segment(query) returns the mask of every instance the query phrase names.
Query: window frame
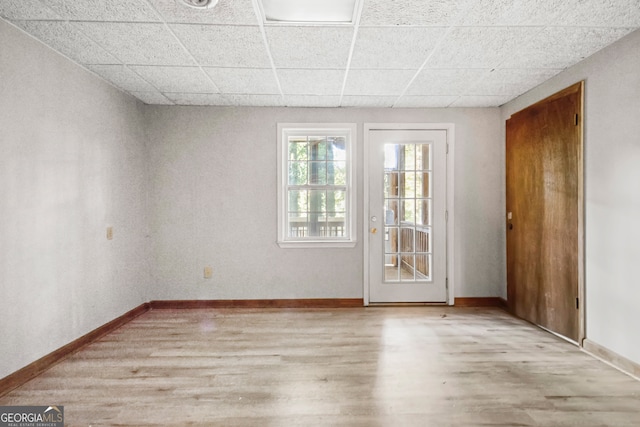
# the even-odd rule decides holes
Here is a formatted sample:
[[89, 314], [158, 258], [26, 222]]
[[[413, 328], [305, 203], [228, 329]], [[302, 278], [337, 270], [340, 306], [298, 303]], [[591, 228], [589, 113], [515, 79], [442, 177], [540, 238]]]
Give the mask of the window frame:
[[[357, 139], [357, 125], [353, 123], [277, 123], [277, 196], [278, 200], [277, 215], [277, 244], [283, 248], [336, 248], [355, 247], [357, 243], [357, 234], [356, 225], [357, 213], [356, 208], [357, 192], [355, 176], [356, 164], [355, 147]], [[325, 237], [293, 238], [288, 236], [288, 190], [289, 186], [288, 177], [288, 136], [293, 134], [310, 136], [325, 135], [330, 133], [344, 135], [346, 142], [345, 152], [346, 156], [346, 190], [345, 205], [346, 209], [345, 220], [345, 226], [348, 234], [347, 238]]]

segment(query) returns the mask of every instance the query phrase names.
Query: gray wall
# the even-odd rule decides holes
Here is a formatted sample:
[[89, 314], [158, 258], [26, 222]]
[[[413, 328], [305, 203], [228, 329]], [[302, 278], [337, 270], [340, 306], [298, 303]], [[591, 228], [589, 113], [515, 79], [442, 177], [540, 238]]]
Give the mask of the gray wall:
[[[503, 173], [498, 109], [418, 110], [369, 110], [165, 107], [145, 107], [8, 24], [0, 20], [0, 148], [0, 180], [3, 196], [0, 200], [0, 306], [1, 378], [148, 300], [206, 298], [362, 298], [363, 250], [361, 242], [354, 249], [296, 250], [278, 248], [276, 242], [276, 123], [281, 122], [358, 122], [358, 211], [362, 212], [363, 122], [448, 122], [456, 124], [455, 188], [457, 296], [496, 296], [504, 286], [504, 263], [501, 212], [504, 202], [501, 184]], [[214, 278], [205, 282], [201, 272], [206, 264], [214, 267]], [[114, 226], [114, 240], [106, 240], [106, 226]]]
[[[62, 346], [148, 300], [149, 277], [147, 240], [146, 165], [141, 105], [23, 33], [0, 20], [0, 214], [0, 378]], [[114, 226], [114, 239], [107, 242], [105, 229], [109, 225]]]
[[[504, 163], [500, 129], [499, 109], [435, 109], [431, 110], [259, 108], [167, 107], [151, 106], [146, 109], [146, 127], [149, 139], [150, 180], [150, 200], [152, 216], [154, 297], [160, 299], [356, 298], [363, 297], [363, 221], [363, 122], [423, 122], [455, 124], [455, 207], [456, 296], [499, 296], [504, 286], [504, 230], [502, 216], [504, 209]], [[276, 126], [278, 122], [352, 122], [358, 125], [357, 157], [358, 169], [358, 234], [361, 240], [354, 249], [281, 249], [276, 244]], [[207, 264], [213, 267], [213, 279], [203, 280], [203, 269]]]
[[571, 68], [532, 91], [505, 105], [502, 109], [503, 121], [515, 112], [580, 80], [585, 80], [585, 183], [586, 235], [586, 332], [587, 338], [640, 364], [640, 282], [638, 277], [640, 258], [640, 30]]

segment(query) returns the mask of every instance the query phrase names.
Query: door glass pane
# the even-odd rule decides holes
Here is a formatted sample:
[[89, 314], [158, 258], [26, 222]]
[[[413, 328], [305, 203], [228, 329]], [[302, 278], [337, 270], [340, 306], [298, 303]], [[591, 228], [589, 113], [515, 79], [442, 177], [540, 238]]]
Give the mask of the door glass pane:
[[385, 227], [385, 235], [384, 248], [385, 256], [384, 262], [385, 268], [384, 281], [398, 282], [399, 278], [398, 249], [399, 238], [398, 227]]
[[430, 176], [431, 176], [430, 172], [417, 172], [416, 175], [416, 197], [431, 197], [430, 180]]
[[415, 144], [407, 144], [405, 145], [401, 145], [400, 154], [401, 154], [400, 158], [401, 170], [407, 171], [411, 171], [415, 170]]
[[385, 227], [385, 254], [394, 254], [398, 252], [398, 227]]
[[431, 252], [431, 243], [430, 238], [431, 232], [430, 228], [424, 228], [420, 227], [415, 229], [415, 240], [416, 252]]
[[399, 269], [396, 256], [386, 256], [387, 262], [385, 265], [384, 278], [384, 282], [395, 282], [399, 281]]
[[391, 200], [385, 200], [385, 225], [398, 225], [398, 201], [393, 199]]
[[414, 223], [415, 217], [415, 199], [406, 199], [402, 198], [401, 201], [401, 220], [404, 224], [404, 222]]
[[416, 170], [431, 170], [430, 155], [431, 144], [422, 144], [417, 148], [416, 153]]
[[414, 252], [414, 228], [410, 227], [401, 227], [400, 232], [400, 247], [402, 252]]
[[427, 280], [430, 278], [431, 264], [430, 265], [431, 260], [431, 256], [427, 254], [416, 254], [416, 276], [420, 279]]
[[400, 273], [401, 281], [415, 281], [415, 271], [414, 267], [415, 263], [415, 255], [411, 254], [401, 254]]
[[399, 170], [399, 158], [400, 154], [399, 150], [401, 146], [396, 144], [385, 144], [385, 152], [384, 167], [385, 171], [391, 171], [395, 170], [395, 171]]
[[385, 237], [384, 253], [385, 271], [385, 282], [430, 281], [432, 243], [431, 238], [432, 213], [431, 172], [431, 143], [423, 144], [386, 144], [385, 149], [384, 199]]
[[401, 174], [402, 189], [400, 195], [406, 198], [411, 198], [415, 197], [416, 193], [416, 172], [406, 172]]
[[399, 175], [396, 171], [391, 173], [385, 173], [384, 178], [384, 197], [387, 198], [398, 197], [398, 191]]
[[420, 225], [424, 225], [426, 226], [431, 225], [431, 199], [421, 199], [416, 201], [416, 224]]

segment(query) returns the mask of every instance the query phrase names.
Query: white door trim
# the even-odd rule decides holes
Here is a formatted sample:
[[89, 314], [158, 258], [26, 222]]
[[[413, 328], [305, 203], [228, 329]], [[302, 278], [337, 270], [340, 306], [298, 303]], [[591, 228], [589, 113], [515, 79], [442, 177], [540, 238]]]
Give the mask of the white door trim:
[[369, 183], [370, 179], [369, 160], [370, 131], [379, 130], [446, 130], [447, 151], [446, 162], [446, 207], [448, 215], [448, 220], [446, 226], [446, 251], [447, 291], [447, 305], [454, 305], [455, 271], [455, 251], [454, 226], [455, 222], [454, 203], [454, 136], [455, 127], [453, 123], [364, 123], [363, 135], [364, 139], [364, 192], [363, 227], [362, 234], [363, 238], [364, 266], [363, 300], [366, 307], [370, 304], [369, 281], [369, 232], [368, 228], [370, 215], [369, 202]]

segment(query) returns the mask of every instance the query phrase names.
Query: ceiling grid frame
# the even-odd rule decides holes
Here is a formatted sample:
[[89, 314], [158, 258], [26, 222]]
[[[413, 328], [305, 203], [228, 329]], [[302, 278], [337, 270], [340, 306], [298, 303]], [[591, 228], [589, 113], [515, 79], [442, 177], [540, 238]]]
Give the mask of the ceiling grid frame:
[[[89, 0], [4, 0], [0, 4], [0, 18], [34, 37], [113, 86], [149, 104], [324, 107], [380, 107], [405, 108], [497, 107], [530, 90], [547, 79], [640, 28], [640, 8], [636, 0], [541, 0], [535, 5], [498, 0], [411, 0], [390, 4], [383, 0], [358, 0], [352, 24], [334, 25], [264, 24], [257, 0], [220, 0], [214, 8], [199, 12], [182, 6], [178, 0]], [[508, 50], [509, 40], [517, 37], [521, 51], [517, 56]], [[442, 51], [461, 46], [460, 54], [452, 55]], [[388, 53], [395, 44], [400, 48], [397, 55]], [[443, 33], [435, 42], [436, 28], [443, 28]], [[264, 55], [255, 61], [245, 56], [254, 54]], [[179, 30], [184, 30], [189, 38], [183, 41]], [[310, 49], [306, 54], [295, 49]], [[277, 30], [287, 26], [293, 30]], [[331, 48], [340, 50], [331, 55]]]

